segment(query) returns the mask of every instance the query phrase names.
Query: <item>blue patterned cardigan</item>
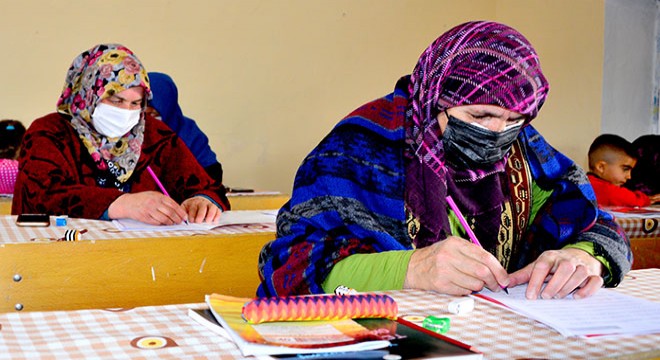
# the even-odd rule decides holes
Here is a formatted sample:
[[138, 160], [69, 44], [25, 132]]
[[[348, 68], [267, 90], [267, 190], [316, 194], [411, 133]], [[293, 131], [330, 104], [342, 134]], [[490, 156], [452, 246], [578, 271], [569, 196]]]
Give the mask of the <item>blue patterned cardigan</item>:
[[[258, 296], [322, 293], [322, 283], [336, 263], [352, 254], [414, 249], [414, 245], [408, 235], [404, 210], [405, 188], [405, 113], [408, 102], [406, 91], [398, 86], [393, 93], [362, 106], [342, 120], [303, 161], [296, 175], [292, 197], [279, 211], [277, 219], [277, 239], [263, 247], [259, 261], [259, 269], [262, 282], [257, 292]], [[534, 180], [540, 187], [553, 190], [553, 194], [539, 212], [528, 228], [522, 257], [514, 267], [521, 268], [532, 261], [545, 250], [560, 248], [568, 244], [585, 241], [593, 243], [596, 255], [603, 256], [609, 263], [611, 272], [605, 278], [606, 286], [616, 286], [631, 267], [632, 255], [628, 238], [608, 214], [598, 210], [593, 191], [583, 170], [562, 154], [553, 149], [533, 127], [528, 124], [520, 134], [519, 140], [524, 147]]]

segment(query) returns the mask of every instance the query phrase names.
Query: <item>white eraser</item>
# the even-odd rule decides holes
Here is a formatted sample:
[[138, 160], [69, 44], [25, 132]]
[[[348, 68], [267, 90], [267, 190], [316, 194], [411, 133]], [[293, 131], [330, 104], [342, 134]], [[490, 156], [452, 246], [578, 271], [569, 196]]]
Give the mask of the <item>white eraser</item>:
[[474, 308], [475, 304], [474, 303], [474, 299], [469, 297], [458, 299], [449, 303], [448, 308], [449, 312], [456, 314], [463, 314], [471, 312]]

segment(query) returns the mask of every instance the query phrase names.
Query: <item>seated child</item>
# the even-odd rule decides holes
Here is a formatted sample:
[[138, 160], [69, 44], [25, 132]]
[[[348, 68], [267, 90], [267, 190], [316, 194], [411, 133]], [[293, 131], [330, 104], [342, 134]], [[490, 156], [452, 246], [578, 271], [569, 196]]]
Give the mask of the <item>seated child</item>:
[[589, 171], [588, 176], [596, 194], [597, 201], [600, 206], [626, 206], [630, 207], [641, 206], [647, 206], [660, 200], [660, 194], [648, 196], [640, 191], [632, 191], [622, 186], [630, 179], [632, 169], [636, 166], [637, 159], [630, 142], [620, 136], [611, 134], [604, 134], [597, 137], [591, 145], [588, 152], [589, 162]]
[[18, 171], [18, 161], [16, 160], [19, 154], [21, 142], [26, 130], [21, 122], [14, 120], [2, 120], [0, 123], [0, 195], [9, 195], [13, 194], [15, 184]]

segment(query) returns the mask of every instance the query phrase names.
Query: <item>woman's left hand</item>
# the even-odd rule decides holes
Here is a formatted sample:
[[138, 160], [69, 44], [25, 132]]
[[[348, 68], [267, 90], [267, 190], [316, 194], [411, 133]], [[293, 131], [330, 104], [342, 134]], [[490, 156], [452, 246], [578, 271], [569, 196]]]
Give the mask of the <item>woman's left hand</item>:
[[[603, 270], [602, 263], [585, 251], [574, 248], [565, 248], [567, 249], [545, 251], [533, 262], [521, 269], [509, 275], [509, 288], [521, 284], [528, 283], [526, 294], [526, 299], [537, 299], [540, 294], [541, 299], [564, 298], [576, 289], [573, 298], [584, 298], [592, 295], [603, 286], [603, 279], [601, 275]], [[547, 280], [546, 288], [542, 287]]]
[[180, 205], [184, 208], [188, 215], [188, 221], [195, 223], [204, 223], [202, 222], [211, 223], [217, 221], [220, 217], [222, 213], [221, 209], [216, 206], [213, 202], [202, 196], [194, 196], [183, 201]]

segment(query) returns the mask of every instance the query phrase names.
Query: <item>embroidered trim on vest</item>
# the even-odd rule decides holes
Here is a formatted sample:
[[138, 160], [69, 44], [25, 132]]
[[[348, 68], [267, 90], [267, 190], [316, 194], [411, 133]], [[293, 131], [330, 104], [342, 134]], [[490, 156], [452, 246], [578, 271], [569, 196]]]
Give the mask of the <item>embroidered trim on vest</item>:
[[508, 269], [510, 261], [517, 249], [517, 245], [522, 241], [523, 234], [527, 227], [531, 213], [531, 175], [529, 167], [525, 160], [523, 149], [517, 140], [511, 148], [508, 159], [506, 168], [509, 179], [510, 201], [504, 203], [502, 211], [501, 224], [498, 236], [498, 243], [495, 251], [495, 255], [504, 267]]

